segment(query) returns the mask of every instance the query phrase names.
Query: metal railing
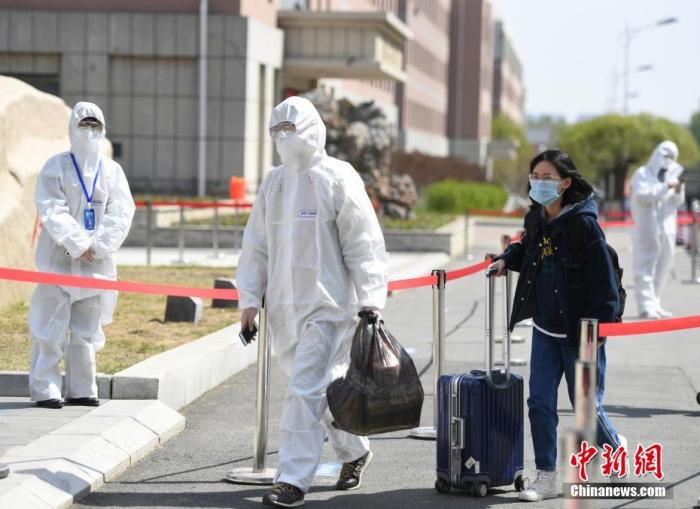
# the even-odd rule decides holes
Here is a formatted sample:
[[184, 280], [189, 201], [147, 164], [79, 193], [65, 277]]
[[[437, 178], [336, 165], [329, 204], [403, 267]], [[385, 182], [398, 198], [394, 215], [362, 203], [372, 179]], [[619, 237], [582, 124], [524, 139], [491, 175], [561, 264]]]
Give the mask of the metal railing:
[[433, 348], [434, 370], [433, 388], [434, 392], [433, 403], [433, 426], [419, 427], [411, 430], [410, 435], [412, 438], [429, 440], [435, 440], [437, 435], [438, 417], [438, 406], [437, 402], [438, 388], [438, 382], [440, 377], [444, 372], [445, 350], [445, 304], [446, 272], [443, 270], [433, 270], [431, 274], [437, 276], [437, 283], [433, 285]]
[[253, 466], [233, 469], [229, 470], [224, 477], [228, 481], [241, 484], [256, 484], [269, 485], [273, 484], [276, 470], [266, 467], [268, 428], [269, 398], [269, 383], [271, 352], [271, 347], [267, 333], [267, 313], [263, 302], [259, 317], [258, 349], [255, 418]]

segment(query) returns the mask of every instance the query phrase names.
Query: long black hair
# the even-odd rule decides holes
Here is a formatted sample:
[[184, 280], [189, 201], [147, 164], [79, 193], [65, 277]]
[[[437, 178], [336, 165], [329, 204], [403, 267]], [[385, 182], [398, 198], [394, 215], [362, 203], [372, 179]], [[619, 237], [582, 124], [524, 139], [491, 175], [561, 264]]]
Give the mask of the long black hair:
[[[573, 161], [567, 153], [558, 149], [550, 149], [540, 153], [530, 161], [530, 175], [539, 162], [546, 161], [555, 167], [561, 179], [570, 178], [572, 182], [570, 186], [565, 190], [562, 196], [562, 206], [578, 203], [588, 198], [594, 192], [593, 188], [583, 177], [578, 171]], [[539, 208], [541, 205], [533, 201], [533, 208]], [[528, 183], [528, 192], [530, 187]]]

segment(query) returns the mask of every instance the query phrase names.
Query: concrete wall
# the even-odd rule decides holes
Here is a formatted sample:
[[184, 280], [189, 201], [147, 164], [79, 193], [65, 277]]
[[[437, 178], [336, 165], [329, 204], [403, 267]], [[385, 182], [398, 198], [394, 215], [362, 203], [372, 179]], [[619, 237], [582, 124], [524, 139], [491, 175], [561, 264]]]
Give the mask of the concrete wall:
[[[34, 269], [34, 249], [32, 242], [36, 213], [34, 198], [36, 178], [45, 161], [52, 155], [69, 147], [68, 134], [69, 109], [60, 99], [38, 91], [18, 80], [0, 76], [0, 238], [4, 244], [0, 254], [0, 266], [21, 269]], [[0, 281], [0, 308], [29, 297], [34, 285]]]
[[[81, 99], [98, 103], [105, 112], [108, 134], [115, 145], [115, 159], [122, 164], [135, 192], [149, 192], [194, 194], [197, 188], [198, 80], [198, 15], [194, 13], [92, 10], [55, 12], [17, 9], [0, 11], [0, 74], [56, 75], [59, 95], [70, 105]], [[281, 66], [282, 32], [264, 23], [232, 14], [214, 14], [209, 15], [208, 54], [207, 184], [210, 193], [227, 194], [229, 178], [234, 175], [248, 177], [253, 191], [260, 177], [270, 166], [270, 146], [258, 147], [260, 116], [267, 117], [274, 102], [274, 71]], [[264, 93], [259, 92], [260, 75], [265, 75]], [[72, 5], [80, 2], [64, 2], [60, 5]]]

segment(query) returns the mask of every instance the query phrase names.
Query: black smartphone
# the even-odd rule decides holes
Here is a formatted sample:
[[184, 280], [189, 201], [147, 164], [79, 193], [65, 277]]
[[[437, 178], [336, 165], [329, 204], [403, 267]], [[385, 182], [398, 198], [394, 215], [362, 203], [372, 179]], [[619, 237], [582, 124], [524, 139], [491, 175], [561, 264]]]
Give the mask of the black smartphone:
[[247, 327], [239, 332], [239, 337], [244, 346], [247, 346], [250, 342], [254, 340], [258, 330], [257, 325], [254, 321], [251, 328]]

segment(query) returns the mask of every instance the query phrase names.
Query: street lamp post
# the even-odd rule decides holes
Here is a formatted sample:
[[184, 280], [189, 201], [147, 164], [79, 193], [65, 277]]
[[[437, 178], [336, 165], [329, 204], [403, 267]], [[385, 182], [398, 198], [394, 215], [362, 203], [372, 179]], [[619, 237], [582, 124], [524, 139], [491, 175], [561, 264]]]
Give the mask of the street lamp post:
[[629, 87], [629, 81], [630, 71], [629, 67], [630, 57], [630, 47], [632, 38], [639, 33], [651, 29], [666, 25], [672, 24], [678, 22], [678, 18], [674, 17], [670, 17], [659, 20], [655, 24], [636, 27], [631, 27], [627, 24], [623, 33], [624, 40], [623, 42], [624, 50], [623, 93], [623, 113], [628, 115], [628, 101], [630, 96]]
[[198, 110], [198, 196], [202, 197], [206, 195], [206, 183], [207, 179], [206, 172], [206, 134], [207, 112], [207, 64], [208, 52], [207, 48], [208, 32], [208, 0], [200, 0], [199, 17], [199, 61], [198, 84], [199, 89]]

